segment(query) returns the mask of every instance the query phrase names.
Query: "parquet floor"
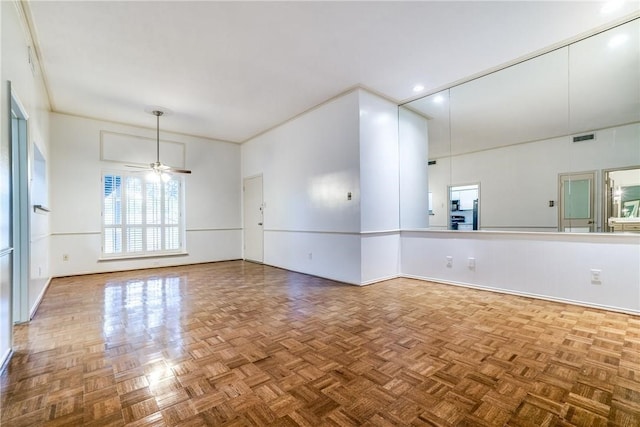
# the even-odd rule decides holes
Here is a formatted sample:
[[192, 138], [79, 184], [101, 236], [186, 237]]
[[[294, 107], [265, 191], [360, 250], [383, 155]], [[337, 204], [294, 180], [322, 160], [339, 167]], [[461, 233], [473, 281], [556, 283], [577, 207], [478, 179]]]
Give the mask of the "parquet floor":
[[640, 317], [401, 278], [361, 288], [241, 261], [183, 267], [54, 279], [33, 322], [16, 328], [15, 354], [1, 379], [1, 426], [61, 425], [120, 426], [278, 425], [283, 426], [425, 425], [448, 426], [640, 426]]

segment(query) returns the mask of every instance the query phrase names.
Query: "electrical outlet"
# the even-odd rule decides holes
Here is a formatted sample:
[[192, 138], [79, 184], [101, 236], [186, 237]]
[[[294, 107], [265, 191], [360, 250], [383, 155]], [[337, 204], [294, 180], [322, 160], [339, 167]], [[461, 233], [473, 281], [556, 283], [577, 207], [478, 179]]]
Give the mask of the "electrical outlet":
[[591, 283], [594, 284], [601, 284], [601, 275], [602, 271], [599, 269], [592, 269], [590, 270], [591, 278]]
[[69, 261], [69, 255], [67, 254], [63, 254], [62, 258], [65, 262]]
[[472, 270], [475, 270], [476, 264], [476, 259], [473, 257], [469, 257], [468, 260], [468, 268]]
[[452, 267], [453, 261], [453, 257], [451, 256], [446, 256], [446, 266], [450, 268]]

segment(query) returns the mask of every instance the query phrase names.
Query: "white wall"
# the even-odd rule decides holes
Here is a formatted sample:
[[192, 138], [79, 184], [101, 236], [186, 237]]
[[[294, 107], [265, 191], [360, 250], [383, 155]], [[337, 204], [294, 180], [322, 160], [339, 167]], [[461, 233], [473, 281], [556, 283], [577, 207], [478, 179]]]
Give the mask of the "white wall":
[[398, 105], [363, 90], [359, 90], [359, 145], [360, 149], [359, 158], [361, 205], [361, 231], [365, 232], [398, 230], [400, 226], [399, 221], [399, 158], [398, 135]]
[[400, 191], [398, 116], [398, 108], [396, 104], [363, 90], [359, 90], [359, 128], [361, 204], [361, 244], [360, 255], [361, 271], [360, 284], [366, 284], [398, 276], [399, 266]]
[[389, 232], [385, 233], [376, 233], [370, 234], [366, 233], [361, 236], [360, 242], [361, 264], [361, 274], [359, 284], [369, 284], [388, 279], [396, 278], [400, 273], [400, 259], [401, 254], [400, 245], [400, 236], [399, 232]]
[[[264, 193], [264, 263], [355, 284], [379, 280], [397, 275], [399, 251], [394, 250], [392, 262], [380, 255], [388, 255], [389, 240], [395, 239], [395, 249], [399, 247], [398, 232], [399, 224], [398, 201], [399, 182], [397, 124], [397, 108], [395, 104], [362, 90], [357, 89], [329, 101], [242, 145], [242, 176], [249, 177], [262, 174]], [[367, 242], [363, 242], [362, 231], [367, 231]], [[387, 235], [390, 230], [395, 230], [395, 238]]]
[[264, 233], [264, 263], [269, 265], [352, 284], [361, 284], [360, 258], [361, 254], [359, 233], [339, 233], [271, 230]]
[[[127, 169], [119, 164], [100, 160], [100, 131], [116, 132], [139, 137], [155, 138], [155, 129], [148, 129], [59, 114], [51, 114], [51, 185], [52, 233], [51, 250], [52, 276], [58, 276], [206, 262], [241, 258], [240, 196], [241, 192], [240, 169], [240, 147], [235, 144], [162, 132], [160, 138], [186, 144], [186, 167], [194, 172], [185, 178], [186, 242], [187, 256], [158, 257], [124, 260], [99, 261], [101, 248], [101, 174], [103, 170]], [[63, 261], [63, 254], [68, 255], [68, 261]], [[155, 153], [150, 153], [153, 160]]]
[[[357, 91], [352, 91], [305, 113], [278, 127], [247, 142], [242, 145], [242, 177], [248, 177], [263, 174], [264, 226], [264, 263], [271, 265], [352, 283], [359, 283], [360, 271], [359, 235], [360, 227], [360, 203], [358, 97]], [[351, 191], [352, 199], [346, 197]]]
[[[36, 73], [34, 74], [28, 61], [28, 47], [31, 43], [22, 14], [14, 2], [0, 2], [2, 44], [0, 49], [2, 74], [0, 88], [2, 106], [1, 137], [5, 145], [9, 143], [9, 116], [10, 94], [8, 90], [8, 81], [11, 81], [12, 91], [17, 94], [29, 117], [28, 123], [29, 167], [33, 166], [33, 146], [37, 145], [46, 161], [49, 156], [49, 145], [48, 100], [41, 77], [36, 66]], [[35, 214], [30, 208], [29, 218], [30, 224], [30, 268], [27, 293], [29, 310], [33, 313], [50, 277], [50, 270], [48, 266], [50, 237], [49, 215]], [[5, 256], [2, 261], [2, 270], [0, 284], [0, 363], [11, 345], [12, 322], [10, 264]]]
[[[570, 137], [563, 137], [455, 156], [451, 157], [451, 171], [446, 168], [448, 159], [438, 159], [437, 165], [429, 168], [430, 189], [438, 199], [446, 200], [447, 184], [459, 185], [471, 183], [480, 183], [480, 224], [482, 229], [506, 229], [526, 231], [556, 231], [557, 225], [558, 173], [600, 170], [609, 168], [640, 165], [640, 123], [596, 131], [596, 141], [572, 143]], [[596, 202], [598, 207], [595, 212], [600, 212], [602, 186], [600, 173], [596, 187]], [[436, 224], [446, 226], [446, 216]], [[555, 207], [547, 207], [550, 200], [557, 202]], [[599, 225], [602, 218], [597, 218]]]
[[[416, 231], [402, 233], [402, 272], [404, 276], [500, 291], [510, 293], [564, 301], [636, 313], [640, 313], [640, 235], [586, 234], [562, 233], [519, 233], [483, 231], [479, 232]], [[601, 283], [595, 284], [591, 282], [591, 269], [601, 270]], [[468, 267], [468, 257], [475, 258], [475, 270]], [[453, 267], [447, 267], [446, 256], [453, 256]]]

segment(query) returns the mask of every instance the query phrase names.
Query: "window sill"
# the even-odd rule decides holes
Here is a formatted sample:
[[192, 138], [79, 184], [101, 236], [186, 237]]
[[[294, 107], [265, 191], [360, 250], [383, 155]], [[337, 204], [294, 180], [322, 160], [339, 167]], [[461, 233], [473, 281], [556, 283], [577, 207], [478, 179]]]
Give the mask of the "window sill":
[[190, 254], [187, 252], [176, 252], [174, 253], [166, 253], [152, 254], [134, 255], [136, 254], [128, 255], [123, 255], [103, 257], [98, 258], [98, 262], [120, 261], [127, 260], [143, 259], [154, 258], [179, 257], [183, 256], [187, 256]]

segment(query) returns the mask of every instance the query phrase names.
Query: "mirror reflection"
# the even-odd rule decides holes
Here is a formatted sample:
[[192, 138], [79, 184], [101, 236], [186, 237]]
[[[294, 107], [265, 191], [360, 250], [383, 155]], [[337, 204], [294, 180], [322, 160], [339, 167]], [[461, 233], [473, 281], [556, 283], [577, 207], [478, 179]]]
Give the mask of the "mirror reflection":
[[[421, 143], [427, 146], [428, 178], [414, 184], [409, 191], [409, 181], [401, 182], [401, 228], [408, 229], [476, 230], [595, 232], [621, 232], [638, 231], [633, 229], [637, 212], [633, 199], [622, 199], [616, 186], [628, 188], [631, 195], [640, 187], [640, 176], [632, 171], [640, 169], [640, 21], [636, 19], [577, 42], [487, 75], [400, 106], [400, 131], [401, 151], [406, 144], [408, 122], [425, 127]], [[476, 222], [452, 208], [458, 200], [453, 191], [471, 185], [478, 185]], [[413, 200], [422, 197], [426, 200], [418, 211]], [[416, 169], [415, 160], [412, 166], [401, 164], [401, 169]]]
[[[400, 177], [400, 201], [401, 227], [405, 229], [440, 228], [446, 229], [448, 222], [448, 201], [446, 189], [450, 182], [450, 160], [449, 89], [417, 100], [407, 105], [399, 107]], [[446, 190], [432, 192], [430, 188]], [[424, 161], [428, 158], [428, 168]]]
[[454, 186], [449, 187], [450, 212], [449, 213], [450, 222], [449, 227], [450, 230], [479, 230], [479, 184], [470, 184], [472, 185]]
[[604, 179], [606, 190], [605, 203], [604, 203], [607, 221], [605, 231], [622, 232], [626, 231], [633, 232], [640, 232], [640, 167], [636, 168], [629, 168], [605, 171]]

